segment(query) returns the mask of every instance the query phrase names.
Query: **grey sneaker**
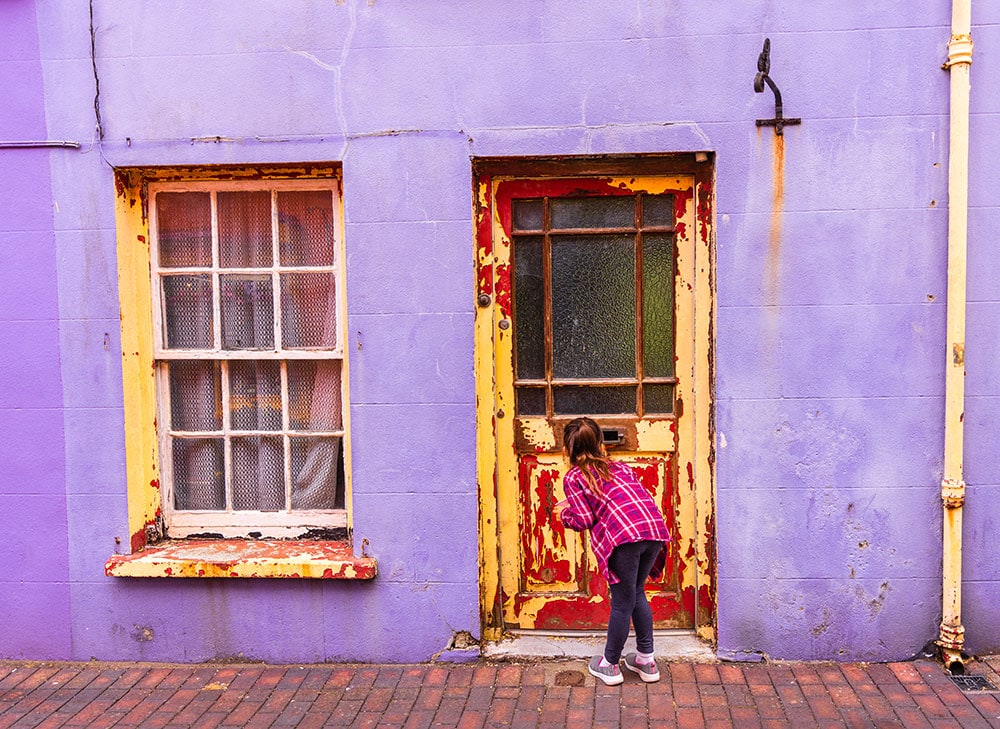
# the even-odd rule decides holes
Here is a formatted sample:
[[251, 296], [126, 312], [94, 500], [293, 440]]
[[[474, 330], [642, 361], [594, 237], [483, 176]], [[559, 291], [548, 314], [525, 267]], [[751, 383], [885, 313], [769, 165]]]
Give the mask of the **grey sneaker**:
[[643, 682], [657, 682], [660, 678], [660, 674], [656, 663], [646, 664], [636, 663], [637, 653], [630, 653], [624, 656], [624, 663], [626, 668], [638, 674]]
[[618, 665], [613, 665], [605, 667], [600, 666], [602, 656], [596, 656], [590, 659], [588, 667], [589, 673], [596, 677], [606, 685], [612, 686], [622, 684], [624, 680], [624, 678]]

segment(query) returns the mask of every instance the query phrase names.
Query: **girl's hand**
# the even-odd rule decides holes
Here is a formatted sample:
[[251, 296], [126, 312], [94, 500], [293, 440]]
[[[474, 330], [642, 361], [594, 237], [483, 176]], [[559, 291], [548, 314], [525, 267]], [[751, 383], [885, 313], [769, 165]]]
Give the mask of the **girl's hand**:
[[554, 505], [552, 510], [553, 514], [556, 519], [560, 519], [562, 511], [564, 511], [569, 505], [568, 499], [563, 499], [558, 502]]

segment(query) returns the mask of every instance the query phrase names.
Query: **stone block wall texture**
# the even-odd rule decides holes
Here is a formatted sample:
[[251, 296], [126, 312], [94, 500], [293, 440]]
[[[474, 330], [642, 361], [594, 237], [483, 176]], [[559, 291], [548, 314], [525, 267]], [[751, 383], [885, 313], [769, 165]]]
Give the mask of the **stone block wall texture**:
[[[711, 151], [716, 163], [715, 421], [717, 493], [718, 651], [724, 658], [902, 659], [936, 635], [941, 600], [940, 489], [943, 444], [949, 80], [943, 70], [951, 5], [936, 0], [915, 13], [910, 3], [741, 3], [607, 2], [404, 3], [393, 0], [216, 5], [93, 0], [93, 27], [86, 3], [10, 1], [0, 6], [0, 139], [62, 139], [80, 141], [80, 149], [0, 149], [0, 281], [7, 293], [0, 300], [0, 524], [4, 525], [0, 651], [3, 657], [191, 661], [238, 656], [275, 661], [420, 661], [444, 648], [456, 630], [479, 635], [471, 161], [476, 156], [603, 155]], [[113, 166], [341, 161], [344, 179], [355, 533], [379, 559], [380, 576], [368, 584], [251, 580], [124, 580], [105, 577], [102, 564], [127, 534], [115, 232]], [[966, 465], [969, 493], [966, 517], [965, 621], [970, 651], [996, 652], [1000, 572], [993, 554], [1000, 495], [1000, 462], [992, 445], [1000, 398], [998, 267], [989, 239], [1000, 218], [993, 194], [998, 99], [986, 92], [999, 72], [1000, 10], [975, 2], [974, 35]], [[785, 115], [803, 118], [782, 140], [753, 120], [774, 116], [773, 96], [752, 91], [763, 38], [771, 37], [771, 75], [784, 93]]]

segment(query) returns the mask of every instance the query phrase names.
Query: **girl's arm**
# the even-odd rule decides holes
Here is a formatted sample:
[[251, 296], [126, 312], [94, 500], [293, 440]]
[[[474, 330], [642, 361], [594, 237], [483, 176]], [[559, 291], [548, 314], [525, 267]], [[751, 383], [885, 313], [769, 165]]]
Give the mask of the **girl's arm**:
[[583, 487], [578, 484], [576, 480], [567, 474], [563, 481], [564, 490], [568, 504], [559, 514], [560, 522], [566, 527], [577, 531], [581, 531], [592, 528], [596, 523], [597, 519], [585, 495]]

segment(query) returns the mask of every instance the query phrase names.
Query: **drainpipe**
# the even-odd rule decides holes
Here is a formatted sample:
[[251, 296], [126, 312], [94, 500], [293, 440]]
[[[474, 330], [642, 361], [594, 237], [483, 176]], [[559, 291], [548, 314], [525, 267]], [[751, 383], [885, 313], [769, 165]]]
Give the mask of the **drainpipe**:
[[943, 506], [943, 590], [942, 621], [937, 642], [945, 666], [953, 673], [964, 673], [964, 628], [961, 622], [962, 552], [962, 513], [965, 496], [963, 473], [964, 361], [966, 291], [970, 77], [973, 45], [971, 37], [971, 0], [953, 0], [951, 37], [948, 46], [948, 59], [944, 67], [950, 72], [950, 95], [948, 249], [947, 336], [948, 348], [945, 387], [944, 467], [941, 494]]

